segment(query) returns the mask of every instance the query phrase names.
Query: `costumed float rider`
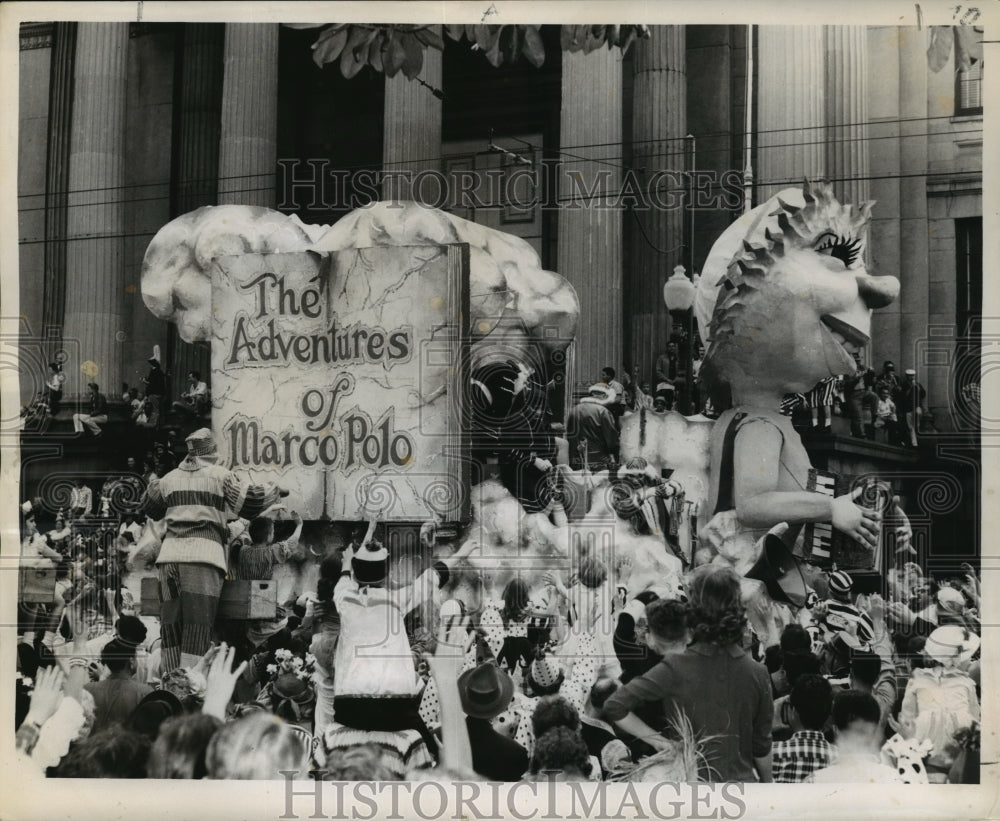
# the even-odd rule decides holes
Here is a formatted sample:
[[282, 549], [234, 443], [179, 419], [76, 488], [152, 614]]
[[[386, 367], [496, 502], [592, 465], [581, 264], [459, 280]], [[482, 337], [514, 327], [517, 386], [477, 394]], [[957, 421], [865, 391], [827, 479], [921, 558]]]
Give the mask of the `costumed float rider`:
[[714, 426], [711, 456], [710, 520], [700, 535], [718, 555], [711, 560], [728, 562], [744, 575], [760, 557], [765, 534], [771, 529], [792, 550], [805, 522], [830, 522], [838, 531], [875, 549], [881, 516], [854, 503], [861, 490], [835, 498], [806, 490], [811, 460], [789, 418], [779, 412], [783, 396], [809, 390], [822, 379], [855, 372], [854, 350], [869, 341], [871, 310], [889, 305], [898, 295], [899, 283], [893, 276], [870, 276], [864, 265], [864, 252], [871, 202], [858, 208], [840, 205], [827, 182], [807, 183], [801, 189], [787, 188], [736, 221], [713, 246], [700, 281], [695, 306], [708, 349], [699, 373], [717, 407], [729, 407]]
[[336, 650], [334, 685], [334, 718], [337, 723], [357, 730], [376, 731], [418, 730], [432, 754], [437, 754], [437, 743], [418, 713], [422, 683], [415, 669], [404, 623], [405, 616], [434, 595], [435, 591], [447, 582], [450, 571], [458, 561], [470, 555], [479, 543], [468, 541], [449, 557], [437, 561], [410, 584], [396, 588], [388, 587], [389, 561], [387, 548], [373, 538], [376, 524], [373, 519], [363, 542], [356, 550], [349, 546], [343, 556], [343, 571], [334, 591], [334, 602], [340, 617], [340, 633]]
[[166, 521], [166, 530], [157, 559], [161, 600], [162, 674], [177, 667], [194, 665], [209, 650], [224, 577], [227, 570], [225, 547], [229, 537], [226, 520], [234, 518], [255, 518], [289, 492], [272, 484], [260, 485], [244, 483], [236, 474], [219, 464], [220, 456], [212, 431], [202, 427], [186, 438], [187, 456], [178, 467], [161, 478], [152, 478], [142, 502], [142, 510], [150, 519]]
[[511, 358], [500, 362], [487, 363], [477, 368], [471, 378], [471, 415], [474, 458], [484, 461], [492, 457], [498, 460], [499, 479], [506, 489], [517, 498], [528, 514], [546, 509], [549, 499], [547, 478], [556, 457], [556, 443], [550, 427], [551, 412], [548, 406], [545, 386], [537, 378], [532, 368]]

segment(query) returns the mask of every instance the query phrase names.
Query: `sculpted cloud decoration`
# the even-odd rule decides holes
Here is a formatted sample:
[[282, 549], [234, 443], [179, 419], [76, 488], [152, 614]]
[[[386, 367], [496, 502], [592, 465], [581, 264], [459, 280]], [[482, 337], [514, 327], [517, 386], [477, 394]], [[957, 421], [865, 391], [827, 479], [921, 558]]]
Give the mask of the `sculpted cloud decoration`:
[[144, 303], [157, 318], [175, 323], [181, 338], [188, 342], [207, 341], [211, 338], [211, 264], [216, 257], [245, 253], [329, 252], [374, 246], [434, 245], [450, 243], [470, 244], [471, 328], [478, 339], [490, 333], [500, 321], [520, 320], [527, 334], [548, 353], [565, 348], [575, 335], [580, 306], [575, 290], [561, 275], [542, 269], [536, 251], [524, 240], [412, 202], [378, 203], [349, 213], [331, 227], [303, 224], [298, 218], [261, 207], [230, 205], [204, 207], [172, 220], [157, 233], [146, 250], [140, 283]]

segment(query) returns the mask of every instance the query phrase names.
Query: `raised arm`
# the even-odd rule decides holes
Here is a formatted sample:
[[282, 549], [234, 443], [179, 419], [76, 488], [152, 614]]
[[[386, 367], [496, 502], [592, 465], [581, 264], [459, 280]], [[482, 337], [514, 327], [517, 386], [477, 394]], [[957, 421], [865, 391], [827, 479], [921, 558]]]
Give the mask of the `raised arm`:
[[458, 678], [463, 666], [466, 654], [476, 634], [466, 632], [466, 624], [464, 618], [455, 618], [441, 621], [436, 651], [433, 656], [427, 658], [438, 692], [442, 736], [441, 751], [441, 764], [447, 770], [472, 771], [472, 758], [471, 745], [459, 693]]
[[294, 531], [287, 539], [274, 546], [279, 551], [278, 558], [281, 561], [285, 561], [292, 556], [301, 555], [303, 551], [299, 550], [299, 542], [303, 526], [303, 521], [300, 515], [297, 511], [292, 511], [291, 515], [296, 524]]
[[68, 604], [65, 611], [73, 634], [71, 659], [69, 663], [70, 667], [65, 684], [65, 693], [82, 704], [82, 694], [84, 686], [89, 680], [89, 653], [86, 624], [83, 614], [82, 600], [83, 593]]
[[855, 539], [862, 540], [874, 547], [878, 538], [880, 514], [860, 507], [853, 502], [863, 489], [859, 487], [851, 494], [833, 498], [803, 489], [792, 491], [778, 490], [781, 463], [782, 435], [775, 426], [767, 422], [752, 422], [741, 428], [736, 437], [734, 455], [734, 500], [739, 522], [754, 528], [769, 529], [782, 521], [791, 525], [812, 522], [831, 522], [834, 527]]

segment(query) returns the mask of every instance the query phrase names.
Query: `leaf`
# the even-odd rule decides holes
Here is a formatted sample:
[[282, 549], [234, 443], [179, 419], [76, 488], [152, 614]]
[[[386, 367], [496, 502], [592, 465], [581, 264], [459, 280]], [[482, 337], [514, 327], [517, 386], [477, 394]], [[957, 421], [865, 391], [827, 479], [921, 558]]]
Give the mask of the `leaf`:
[[466, 27], [463, 25], [445, 24], [444, 28], [446, 33], [452, 40], [459, 41], [465, 36]]
[[390, 32], [390, 36], [388, 41], [386, 50], [383, 56], [383, 65], [385, 75], [389, 78], [395, 77], [406, 60], [406, 50], [401, 40], [401, 36], [397, 33]]
[[[377, 28], [359, 25], [355, 25], [350, 28], [350, 32], [346, 46], [347, 50], [358, 51], [363, 47], [367, 47], [378, 31]], [[351, 56], [360, 57], [360, 54]]]
[[590, 27], [585, 25], [581, 26], [563, 25], [561, 31], [561, 46], [563, 50], [571, 52], [576, 52], [582, 49]]
[[420, 74], [423, 64], [423, 48], [416, 38], [412, 35], [408, 34], [402, 34], [400, 38], [405, 51], [405, 58], [401, 67], [404, 74], [407, 78], [411, 80]]
[[[303, 30], [306, 29], [321, 28], [329, 24], [324, 23], [282, 23], [286, 28]], [[347, 24], [339, 24], [341, 27]]]
[[598, 26], [588, 26], [586, 32], [583, 47], [584, 52], [588, 54], [600, 47], [605, 42], [605, 37], [606, 27], [602, 25]]
[[485, 53], [486, 58], [491, 65], [495, 67], [499, 67], [503, 61], [503, 59], [500, 48], [500, 38], [498, 35], [493, 41], [492, 45]]
[[317, 66], [321, 67], [326, 64], [334, 62], [341, 54], [348, 40], [348, 30], [344, 28], [327, 36], [327, 32], [324, 32], [313, 46], [313, 59]]
[[475, 28], [475, 41], [479, 48], [485, 52], [491, 51], [498, 41], [502, 26], [498, 25], [477, 25]]
[[545, 58], [544, 44], [539, 31], [538, 26], [529, 25], [524, 27], [524, 38], [522, 46], [522, 52], [528, 61], [537, 68], [543, 65]]
[[[629, 25], [627, 33], [623, 30], [619, 38], [619, 44], [623, 55], [627, 52], [633, 42], [635, 42], [637, 38], [637, 31], [635, 27]], [[624, 38], [624, 42], [620, 41]]]
[[477, 43], [476, 32], [476, 28], [477, 28], [475, 24], [466, 24], [464, 27], [465, 36], [470, 43]]
[[417, 29], [413, 33], [417, 40], [425, 46], [432, 47], [440, 51], [444, 51], [444, 42], [440, 34], [433, 28], [429, 26]]
[[347, 43], [341, 55], [340, 68], [344, 77], [350, 79], [357, 75], [368, 60], [368, 46], [377, 33], [378, 29], [359, 26], [353, 26], [351, 30]]
[[378, 72], [383, 72], [383, 57], [385, 49], [386, 36], [384, 32], [379, 31], [371, 43], [368, 50], [368, 63]]
[[516, 25], [506, 26], [500, 37], [501, 49], [501, 54], [504, 62], [511, 64], [515, 62], [520, 50], [521, 37], [520, 26]]

